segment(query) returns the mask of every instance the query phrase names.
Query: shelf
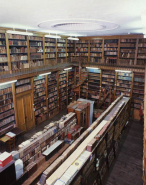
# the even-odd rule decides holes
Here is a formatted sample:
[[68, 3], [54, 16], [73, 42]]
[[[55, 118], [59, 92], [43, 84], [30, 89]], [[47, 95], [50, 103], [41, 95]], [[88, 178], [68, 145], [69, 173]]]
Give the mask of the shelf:
[[36, 105], [45, 101], [47, 100], [45, 99], [46, 100], [41, 100], [41, 101], [34, 104], [35, 105]]

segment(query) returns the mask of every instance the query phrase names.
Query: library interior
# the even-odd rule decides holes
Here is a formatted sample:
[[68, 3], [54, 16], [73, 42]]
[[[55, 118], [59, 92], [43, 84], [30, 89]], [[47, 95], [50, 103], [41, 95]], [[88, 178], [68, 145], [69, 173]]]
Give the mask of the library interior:
[[146, 113], [146, 79], [146, 0], [113, 0], [109, 1], [89, 0], [72, 1], [62, 0], [39, 0], [11, 1], [5, 0], [0, 3], [1, 10], [0, 15], [0, 185], [146, 185]]

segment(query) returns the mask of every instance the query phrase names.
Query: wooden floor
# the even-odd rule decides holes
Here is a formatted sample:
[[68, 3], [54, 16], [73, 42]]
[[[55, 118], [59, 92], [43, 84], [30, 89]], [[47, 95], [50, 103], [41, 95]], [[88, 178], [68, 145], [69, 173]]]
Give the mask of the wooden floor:
[[135, 121], [131, 120], [127, 126], [127, 127], [124, 132], [122, 139], [121, 138], [119, 153], [117, 157], [114, 161], [107, 178], [105, 185], [141, 185], [143, 184], [142, 177], [142, 166], [143, 146], [143, 124], [137, 121]]

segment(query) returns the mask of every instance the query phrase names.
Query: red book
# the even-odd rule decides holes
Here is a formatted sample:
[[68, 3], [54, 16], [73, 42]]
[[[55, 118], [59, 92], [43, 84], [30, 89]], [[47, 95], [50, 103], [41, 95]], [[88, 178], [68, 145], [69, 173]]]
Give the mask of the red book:
[[0, 157], [0, 166], [3, 167], [7, 165], [8, 163], [12, 161], [12, 154], [8, 153], [9, 152], [5, 152], [1, 154]]

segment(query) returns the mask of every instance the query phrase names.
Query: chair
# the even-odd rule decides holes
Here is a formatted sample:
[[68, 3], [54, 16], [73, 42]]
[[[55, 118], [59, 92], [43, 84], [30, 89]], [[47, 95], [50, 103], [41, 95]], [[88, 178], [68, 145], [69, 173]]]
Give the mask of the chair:
[[15, 148], [15, 137], [11, 138], [11, 139], [7, 141], [7, 144], [11, 152], [12, 147], [13, 148]]

